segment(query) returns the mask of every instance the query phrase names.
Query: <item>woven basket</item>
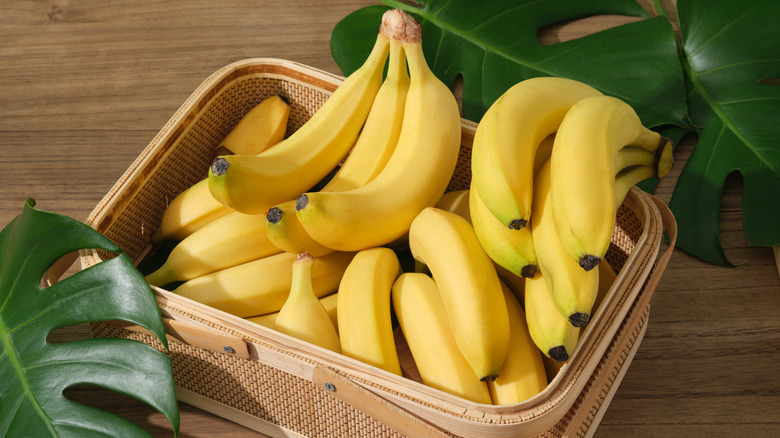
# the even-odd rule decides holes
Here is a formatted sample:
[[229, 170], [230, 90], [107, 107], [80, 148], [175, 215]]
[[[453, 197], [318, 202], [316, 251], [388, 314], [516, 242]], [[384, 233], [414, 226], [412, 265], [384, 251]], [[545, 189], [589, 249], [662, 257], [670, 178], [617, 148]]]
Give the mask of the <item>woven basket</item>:
[[[575, 352], [544, 391], [529, 400], [511, 405], [493, 406], [474, 403], [423, 385], [419, 380], [398, 376], [252, 323], [159, 288], [153, 288], [165, 322], [179, 400], [272, 436], [342, 437], [459, 436], [468, 437], [587, 436], [593, 433], [642, 339], [649, 314], [649, 300], [669, 258], [677, 230], [669, 209], [654, 197], [634, 188], [618, 211], [617, 226], [606, 258], [619, 276], [582, 336]], [[149, 236], [159, 225], [166, 204], [187, 187], [204, 178], [220, 141], [250, 108], [272, 94], [287, 95], [292, 105], [288, 134], [303, 124], [344, 79], [285, 59], [255, 58], [228, 65], [211, 75], [186, 101], [96, 207], [86, 222], [122, 247], [138, 263], [152, 251]], [[463, 119], [461, 156], [448, 190], [467, 188], [470, 180], [470, 149], [477, 124]], [[92, 324], [93, 336], [132, 338], [163, 349], [159, 341], [140, 327], [115, 322], [100, 322]], [[94, 265], [110, 255], [86, 249], [80, 253], [82, 268]], [[672, 245], [663, 243], [665, 230]]]

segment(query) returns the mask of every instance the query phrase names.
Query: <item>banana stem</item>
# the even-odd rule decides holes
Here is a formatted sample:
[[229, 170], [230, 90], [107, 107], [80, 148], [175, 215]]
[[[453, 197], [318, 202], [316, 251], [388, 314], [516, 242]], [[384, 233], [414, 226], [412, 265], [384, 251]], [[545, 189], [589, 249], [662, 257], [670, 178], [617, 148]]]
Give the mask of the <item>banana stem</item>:
[[416, 43], [421, 41], [422, 33], [422, 28], [418, 21], [409, 14], [399, 9], [392, 9], [384, 13], [380, 27], [380, 33], [388, 38], [406, 43]]

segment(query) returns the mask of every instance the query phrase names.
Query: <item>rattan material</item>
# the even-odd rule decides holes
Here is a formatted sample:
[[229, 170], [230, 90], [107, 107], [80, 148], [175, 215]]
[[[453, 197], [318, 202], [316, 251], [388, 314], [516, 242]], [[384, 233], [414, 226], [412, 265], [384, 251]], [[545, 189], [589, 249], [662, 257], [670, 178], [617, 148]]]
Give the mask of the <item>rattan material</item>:
[[[662, 220], [647, 195], [633, 188], [619, 212], [614, 236], [606, 258], [619, 274], [613, 289], [581, 338], [581, 345], [547, 390], [534, 400], [511, 406], [494, 407], [470, 404], [422, 387], [415, 382], [378, 373], [347, 358], [336, 358], [306, 347], [264, 328], [255, 328], [230, 315], [196, 305], [161, 289], [156, 291], [164, 317], [189, 322], [244, 339], [254, 357], [243, 359], [173, 340], [169, 344], [177, 386], [199, 396], [204, 410], [221, 404], [244, 413], [259, 425], [270, 424], [311, 437], [339, 436], [394, 437], [401, 434], [352, 405], [329, 395], [311, 381], [311, 370], [319, 366], [333, 368], [383, 398], [457, 436], [585, 436], [592, 432], [642, 337], [649, 312], [649, 299], [641, 300], [653, 293], [645, 288], [661, 244]], [[272, 94], [284, 94], [292, 103], [289, 133], [305, 122], [339, 84], [342, 78], [287, 61], [272, 59], [250, 59], [230, 65], [216, 72], [193, 93], [89, 216], [88, 223], [122, 247], [137, 262], [150, 250], [149, 237], [156, 227], [168, 202], [178, 193], [204, 177], [220, 141], [250, 108]], [[465, 119], [462, 124], [463, 139], [459, 163], [447, 190], [467, 188], [470, 180], [470, 149], [476, 124]], [[150, 335], [128, 330], [106, 323], [93, 324], [94, 336], [135, 338], [161, 349], [161, 344]], [[84, 250], [81, 263], [85, 268], [111, 255]]]

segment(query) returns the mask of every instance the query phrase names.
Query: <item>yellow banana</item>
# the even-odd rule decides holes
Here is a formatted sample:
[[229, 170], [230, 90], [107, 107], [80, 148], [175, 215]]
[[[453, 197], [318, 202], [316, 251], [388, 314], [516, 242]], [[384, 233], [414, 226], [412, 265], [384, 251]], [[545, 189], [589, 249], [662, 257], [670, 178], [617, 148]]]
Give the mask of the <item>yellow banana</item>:
[[327, 349], [341, 353], [339, 336], [326, 310], [322, 305], [314, 291], [313, 282], [313, 274], [314, 258], [303, 252], [292, 263], [291, 269], [292, 273], [291, 284], [288, 297], [279, 312], [274, 325], [275, 330]]
[[488, 383], [493, 404], [500, 405], [511, 404], [527, 400], [542, 391], [547, 385], [547, 378], [542, 355], [531, 338], [529, 333], [525, 314], [519, 301], [505, 285], [502, 290], [509, 313], [511, 334], [510, 339], [510, 348], [498, 378]]
[[263, 100], [244, 115], [219, 145], [234, 154], [259, 154], [269, 147], [269, 138], [274, 144], [282, 140], [286, 132], [290, 109], [289, 101], [280, 95], [273, 95]]
[[422, 211], [412, 223], [409, 232], [410, 249], [414, 258], [429, 269], [440, 290], [456, 341], [463, 355], [478, 377], [484, 381], [494, 380], [498, 375], [509, 347], [510, 328], [508, 312], [503, 298], [501, 284], [492, 261], [482, 248], [471, 225], [457, 214], [429, 207]]
[[211, 193], [219, 202], [243, 213], [252, 214], [266, 213], [269, 208], [281, 202], [292, 199], [312, 187], [338, 165], [354, 144], [365, 122], [374, 99], [382, 83], [383, 72], [389, 50], [389, 40], [380, 33], [370, 54], [362, 66], [343, 81], [335, 91], [304, 125], [275, 147], [256, 155], [232, 155], [216, 157], [209, 169], [208, 184]]
[[333, 249], [321, 244], [310, 237], [299, 221], [296, 212], [296, 199], [278, 204], [270, 209], [267, 214], [264, 223], [266, 233], [271, 243], [281, 250], [292, 253], [297, 254], [306, 252], [315, 257], [319, 257], [334, 251]]
[[[231, 314], [244, 318], [279, 311], [289, 295], [292, 275], [292, 262], [297, 258], [296, 254], [283, 252], [192, 279], [181, 284], [173, 292]], [[343, 273], [353, 257], [354, 253], [335, 252], [315, 259], [312, 273], [315, 294], [320, 297], [336, 292]]]
[[540, 170], [535, 179], [534, 190], [532, 222], [531, 229], [536, 248], [538, 264], [554, 302], [559, 310], [570, 322], [574, 327], [584, 327], [588, 323], [593, 304], [598, 290], [598, 275], [595, 269], [589, 271], [583, 270], [569, 254], [561, 243], [553, 221], [553, 212], [550, 194], [551, 166], [549, 160]]
[[504, 226], [490, 211], [481, 199], [478, 191], [474, 189], [474, 181], [472, 178], [472, 184], [469, 194], [469, 201], [472, 225], [480, 243], [491, 259], [501, 266], [507, 269], [516, 275], [524, 277], [532, 277], [537, 272], [537, 258], [534, 246], [534, 242], [530, 227], [524, 227], [517, 229]]
[[471, 216], [469, 202], [469, 189], [464, 189], [462, 190], [456, 190], [445, 193], [434, 206], [434, 207], [457, 214], [470, 222], [471, 222]]
[[383, 247], [375, 247], [358, 252], [346, 270], [339, 285], [337, 306], [338, 322], [342, 353], [348, 356], [398, 375], [402, 374], [394, 339], [391, 315], [391, 292], [393, 283], [401, 272], [399, 260], [393, 250]]
[[[325, 309], [327, 311], [332, 323], [336, 328], [338, 333], [337, 320], [337, 308], [338, 292], [332, 293], [319, 299], [320, 303]], [[274, 328], [276, 319], [278, 317], [279, 311], [257, 316], [244, 318], [247, 320], [269, 328]]]
[[385, 167], [372, 181], [356, 189], [347, 191], [305, 193], [298, 198], [297, 213], [304, 228], [312, 238], [326, 246], [343, 251], [353, 251], [386, 244], [404, 236], [414, 218], [421, 210], [436, 203], [444, 193], [454, 171], [459, 153], [461, 129], [459, 111], [454, 95], [431, 71], [425, 62], [420, 39], [421, 26], [410, 16], [399, 10], [389, 10], [383, 18], [383, 24], [390, 29], [403, 23], [408, 27], [398, 30], [411, 37], [404, 45], [410, 78], [401, 131], [397, 146]]
[[[166, 240], [181, 240], [204, 225], [233, 211], [216, 200], [211, 194], [208, 187], [208, 181], [204, 179], [188, 188], [172, 199], [164, 212], [160, 225], [151, 236], [152, 243], [158, 244]], [[282, 97], [274, 95], [265, 99], [246, 114], [221, 142], [219, 145], [235, 153], [259, 153], [278, 143], [284, 138], [290, 111], [289, 104]]]
[[[376, 96], [365, 124], [356, 143], [342, 165], [329, 182], [324, 185], [321, 191], [343, 191], [357, 188], [371, 181], [383, 169], [396, 147], [400, 133], [406, 96], [410, 80], [407, 72], [402, 43], [391, 39], [387, 75]], [[292, 200], [284, 202], [271, 208], [267, 215], [267, 231], [272, 242], [285, 251], [297, 253], [308, 252], [314, 257], [323, 255], [333, 250], [312, 239], [306, 232], [298, 220], [295, 210], [296, 201]]]
[[668, 140], [652, 130], [645, 128], [631, 106], [617, 98], [606, 96], [596, 96], [582, 99], [573, 105], [562, 121], [556, 134], [551, 160], [552, 164], [551, 199], [555, 226], [565, 248], [584, 270], [595, 268], [607, 251], [615, 225], [615, 181], [617, 152], [627, 145], [637, 146], [655, 153], [659, 148], [663, 151]]
[[488, 208], [504, 226], [515, 229], [523, 228], [530, 219], [533, 188], [533, 168], [535, 152], [544, 138], [555, 132], [571, 106], [583, 97], [602, 95], [599, 91], [579, 81], [554, 77], [538, 77], [521, 81], [510, 88], [494, 102], [482, 118], [476, 131], [472, 149], [472, 186]]
[[176, 281], [186, 281], [207, 274], [271, 255], [281, 251], [271, 243], [266, 234], [263, 216], [249, 215], [235, 212], [216, 220], [195, 231], [176, 244], [161, 267], [145, 277], [148, 283], [160, 287]]
[[560, 313], [552, 299], [551, 293], [548, 288], [547, 283], [543, 277], [543, 273], [539, 272], [536, 276], [525, 280], [524, 304], [526, 320], [530, 335], [536, 346], [548, 357], [558, 362], [565, 362], [571, 357], [579, 339], [579, 329], [570, 324], [567, 318]]
[[401, 328], [423, 382], [426, 385], [477, 403], [492, 404], [487, 383], [480, 380], [461, 353], [455, 340], [440, 292], [435, 281], [430, 277], [421, 273], [402, 273], [394, 283], [392, 289], [392, 302]]

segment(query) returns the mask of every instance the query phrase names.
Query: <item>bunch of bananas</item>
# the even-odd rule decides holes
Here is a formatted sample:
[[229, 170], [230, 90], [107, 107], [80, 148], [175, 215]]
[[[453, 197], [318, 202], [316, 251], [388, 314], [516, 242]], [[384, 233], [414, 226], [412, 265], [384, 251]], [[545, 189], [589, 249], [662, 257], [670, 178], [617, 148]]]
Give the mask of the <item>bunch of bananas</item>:
[[[422, 50], [422, 27], [413, 17], [397, 9], [385, 12], [372, 50], [361, 67], [349, 76], [301, 128], [284, 138], [289, 106], [280, 98], [267, 99], [240, 121], [221, 146], [232, 153], [218, 156], [209, 167], [208, 177], [172, 200], [152, 241], [178, 240], [165, 263], [145, 278], [158, 287], [178, 283], [173, 292], [401, 376], [418, 375], [424, 384], [478, 403], [513, 404], [540, 393], [560, 366], [572, 355], [582, 330], [614, 281], [615, 273], [604, 258], [611, 239], [617, 211], [631, 186], [651, 176], [663, 177], [671, 166], [671, 144], [643, 126], [630, 106], [577, 81], [559, 78], [534, 78], [517, 83], [493, 104], [478, 125], [472, 150], [470, 187], [445, 193], [460, 154], [461, 120], [455, 95], [429, 69]], [[414, 364], [401, 363], [397, 347], [399, 337], [408, 345]]]

